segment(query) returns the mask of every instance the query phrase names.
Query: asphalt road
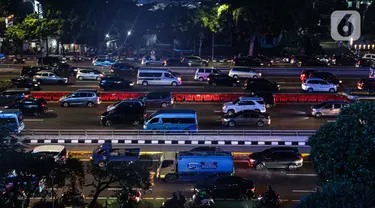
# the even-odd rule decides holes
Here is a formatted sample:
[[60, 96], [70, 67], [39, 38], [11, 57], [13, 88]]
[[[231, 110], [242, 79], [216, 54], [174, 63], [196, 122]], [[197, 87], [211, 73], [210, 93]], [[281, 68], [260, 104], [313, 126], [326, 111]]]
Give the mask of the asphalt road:
[[[112, 127], [105, 127], [100, 124], [100, 116], [106, 109], [107, 104], [102, 104], [98, 107], [93, 108], [81, 107], [72, 107], [64, 108], [55, 103], [48, 103], [49, 111], [45, 116], [39, 117], [25, 116], [25, 123], [26, 129], [141, 129], [142, 125], [137, 127], [130, 125], [115, 125]], [[272, 108], [267, 110], [271, 118], [271, 125], [260, 128], [253, 126], [238, 126], [233, 128], [238, 130], [261, 129], [290, 130], [312, 130], [317, 129], [324, 123], [333, 121], [335, 118], [328, 117], [326, 118], [315, 118], [308, 115], [310, 111], [310, 105], [304, 104], [279, 104]], [[226, 127], [221, 124], [221, 117], [223, 114], [221, 110], [222, 104], [177, 104], [168, 108], [177, 109], [193, 109], [197, 111], [199, 129], [204, 130], [223, 129], [227, 129], [230, 127]], [[148, 114], [156, 111], [156, 109], [147, 109]]]
[[[201, 93], [205, 92], [212, 93], [245, 93], [241, 86], [237, 87], [218, 86], [216, 87], [210, 86], [206, 81], [202, 82], [194, 80], [193, 76], [183, 75], [182, 78], [183, 86], [149, 86], [145, 87], [141, 85], [135, 85], [134, 88], [116, 89], [110, 90], [112, 91], [142, 92], [160, 91], [181, 92], [192, 92]], [[278, 93], [305, 93], [301, 88], [301, 82], [298, 76], [296, 77], [270, 76], [264, 76], [271, 81], [279, 84], [281, 89]], [[78, 81], [73, 85], [42, 85], [42, 91], [74, 91], [78, 89], [93, 88], [99, 88], [98, 81]], [[348, 78], [342, 78], [342, 86], [338, 89], [341, 90], [347, 88], [356, 88], [357, 82], [360, 78], [355, 76]], [[2, 75], [0, 78], [3, 79], [10, 79], [16, 77], [11, 75]], [[124, 76], [124, 78], [129, 80], [136, 81], [134, 76]], [[240, 83], [243, 85], [243, 82]]]

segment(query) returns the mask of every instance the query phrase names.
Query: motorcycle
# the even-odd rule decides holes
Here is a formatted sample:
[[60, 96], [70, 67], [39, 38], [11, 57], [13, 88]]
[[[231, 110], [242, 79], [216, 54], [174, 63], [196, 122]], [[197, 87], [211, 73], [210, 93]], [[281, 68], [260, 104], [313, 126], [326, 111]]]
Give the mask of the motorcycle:
[[13, 59], [13, 64], [25, 64], [25, 59]]
[[208, 196], [200, 197], [202, 196], [197, 196], [197, 194], [194, 194], [190, 200], [189, 203], [189, 207], [192, 208], [210, 207], [214, 207], [215, 203], [212, 197]]
[[130, 202], [133, 202], [137, 204], [140, 203], [141, 199], [141, 193], [138, 189], [137, 191], [135, 191], [131, 193], [126, 196], [121, 193], [120, 194], [117, 200], [118, 202], [118, 203], [122, 204]]
[[270, 207], [278, 207], [280, 206], [282, 202], [281, 198], [279, 194], [277, 194], [275, 198], [267, 200], [264, 196], [264, 194], [258, 196], [257, 207], [261, 207], [265, 206]]

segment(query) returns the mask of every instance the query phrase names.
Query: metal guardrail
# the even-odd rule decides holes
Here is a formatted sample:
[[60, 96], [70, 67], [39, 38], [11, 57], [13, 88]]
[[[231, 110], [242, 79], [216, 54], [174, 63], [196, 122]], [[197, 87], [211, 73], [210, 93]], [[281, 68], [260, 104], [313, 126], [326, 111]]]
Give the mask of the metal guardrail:
[[161, 131], [130, 130], [71, 130], [54, 130], [36, 129], [31, 130], [26, 130], [21, 133], [21, 136], [177, 136], [175, 135], [186, 136], [295, 136], [297, 137], [302, 136], [304, 137], [313, 135], [317, 130], [200, 130], [196, 132], [187, 132], [175, 131], [171, 132]]

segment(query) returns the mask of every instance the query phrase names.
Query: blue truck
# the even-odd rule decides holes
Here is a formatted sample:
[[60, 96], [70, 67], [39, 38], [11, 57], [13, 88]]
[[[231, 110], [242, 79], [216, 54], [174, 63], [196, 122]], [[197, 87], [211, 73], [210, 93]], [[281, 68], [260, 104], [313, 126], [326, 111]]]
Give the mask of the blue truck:
[[202, 152], [184, 151], [186, 152], [170, 153], [168, 152], [163, 154], [160, 165], [157, 171], [157, 178], [163, 179], [168, 182], [172, 183], [180, 181], [197, 181], [204, 180], [210, 177], [229, 175], [233, 175], [234, 171], [232, 153], [230, 152]]
[[104, 143], [98, 148], [94, 150], [91, 158], [93, 162], [93, 164], [97, 165], [102, 168], [106, 167], [109, 163], [116, 164], [120, 164], [127, 163], [139, 160], [140, 154], [140, 148], [122, 149], [123, 150], [117, 149], [113, 149], [111, 143]]

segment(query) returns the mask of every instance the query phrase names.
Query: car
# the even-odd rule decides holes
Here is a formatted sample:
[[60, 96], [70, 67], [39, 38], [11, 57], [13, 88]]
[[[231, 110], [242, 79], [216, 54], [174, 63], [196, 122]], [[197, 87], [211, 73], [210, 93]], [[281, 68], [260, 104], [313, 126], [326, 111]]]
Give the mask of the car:
[[90, 108], [91, 108], [100, 104], [101, 102], [99, 93], [95, 90], [86, 89], [82, 89], [74, 92], [70, 94], [64, 96], [59, 99], [59, 104], [64, 107], [66, 107], [78, 105], [84, 105]]
[[11, 80], [13, 84], [14, 85], [18, 88], [29, 88], [35, 90], [39, 90], [41, 89], [40, 84], [32, 79], [27, 77], [21, 77], [23, 76], [16, 78], [12, 78]]
[[11, 99], [22, 98], [26, 98], [31, 97], [31, 93], [29, 89], [20, 90], [16, 89], [8, 89], [10, 90], [6, 90], [0, 93], [0, 98], [3, 99]]
[[272, 92], [270, 93], [276, 92], [280, 90], [280, 85], [278, 84], [262, 78], [260, 79], [248, 79], [244, 82], [244, 86], [243, 89], [250, 92]]
[[357, 83], [357, 88], [360, 90], [365, 90], [371, 92], [375, 91], [375, 79], [373, 78], [364, 78], [360, 79]]
[[201, 147], [196, 147], [190, 150], [189, 152], [223, 152], [223, 151], [220, 147], [214, 146], [199, 146]]
[[350, 104], [344, 101], [327, 101], [316, 105], [313, 105], [311, 108], [311, 115], [316, 117], [329, 116], [338, 116], [340, 113], [342, 108], [347, 106]]
[[34, 154], [38, 154], [44, 156], [52, 157], [54, 158], [56, 162], [65, 162], [68, 156], [68, 151], [64, 146], [60, 145], [41, 145], [43, 146], [38, 146], [33, 149], [32, 153]]
[[44, 67], [40, 66], [24, 66], [21, 68], [20, 75], [20, 76], [28, 78], [32, 78], [37, 72], [42, 71], [47, 71], [48, 69]]
[[110, 76], [108, 77], [103, 77], [99, 82], [99, 87], [103, 89], [106, 91], [112, 89], [126, 89], [131, 88], [134, 86], [134, 82], [127, 80], [124, 79], [119, 77]]
[[299, 153], [297, 148], [289, 147], [274, 147], [265, 150], [261, 152], [254, 152], [248, 156], [248, 166], [255, 169], [260, 171], [266, 169], [287, 169], [293, 171], [303, 166], [303, 156]]
[[326, 67], [330, 64], [313, 57], [306, 56], [302, 56], [297, 58], [297, 65], [298, 67], [307, 66], [313, 66]]
[[160, 107], [165, 108], [171, 105], [173, 105], [174, 101], [172, 94], [169, 92], [150, 92], [143, 96], [138, 98], [139, 99], [143, 101], [143, 103], [145, 103], [147, 107]]
[[208, 75], [213, 74], [220, 74], [221, 72], [220, 70], [212, 68], [198, 68], [195, 73], [194, 80], [204, 81], [207, 80], [208, 76]]
[[370, 67], [374, 62], [375, 64], [375, 61], [371, 59], [367, 59], [359, 58], [357, 62], [356, 68], [357, 67]]
[[364, 59], [375, 61], [375, 54], [368, 53], [366, 54], [361, 58]]
[[46, 57], [40, 58], [39, 57], [37, 61], [37, 65], [48, 65], [46, 66], [51, 65], [57, 64], [63, 62], [64, 62], [60, 57], [48, 56]]
[[132, 71], [138, 69], [138, 67], [132, 64], [128, 63], [115, 63], [110, 66], [109, 70], [111, 73], [115, 73], [121, 71]]
[[243, 78], [252, 78], [256, 79], [257, 78], [261, 78], [262, 76], [262, 74], [256, 72], [250, 68], [231, 68], [228, 74], [231, 78], [232, 77], [236, 79]]
[[207, 78], [208, 84], [215, 87], [216, 86], [232, 86], [237, 87], [235, 86], [240, 86], [240, 80], [233, 78], [225, 74], [209, 74]]
[[101, 80], [102, 77], [104, 77], [104, 73], [101, 72], [97, 70], [89, 69], [79, 69], [77, 72], [76, 78], [79, 80]]
[[319, 78], [308, 78], [301, 84], [302, 90], [312, 93], [313, 92], [330, 92], [332, 93], [337, 92], [337, 85], [333, 84], [328, 82], [323, 79]]
[[246, 200], [252, 198], [254, 195], [255, 189], [255, 185], [253, 181], [245, 179], [241, 177], [237, 176], [218, 176], [220, 177], [215, 177], [207, 180], [201, 181], [196, 184], [194, 188], [195, 192], [206, 191], [208, 195], [215, 199], [227, 199]]
[[231, 115], [238, 112], [246, 110], [252, 110], [264, 113], [266, 110], [263, 98], [259, 97], [242, 96], [242, 97], [239, 98], [232, 102], [227, 102], [223, 104], [222, 109], [223, 113], [227, 113], [227, 114]]
[[165, 64], [165, 60], [159, 57], [155, 57], [147, 56], [142, 58], [141, 65], [150, 66], [164, 66]]
[[62, 77], [57, 75], [56, 73], [48, 71], [40, 71], [38, 72], [37, 72], [33, 78], [33, 79], [41, 84], [67, 84], [69, 83], [69, 79], [66, 77]]
[[181, 62], [183, 61], [179, 58], [170, 58], [172, 59], [167, 59], [164, 64], [164, 66], [189, 66], [188, 63], [184, 62]]
[[241, 57], [239, 58], [235, 58], [233, 61], [233, 65], [236, 66], [256, 66], [261, 67], [266, 66], [268, 65], [268, 61], [267, 63], [263, 63], [263, 61], [254, 57]]
[[19, 99], [4, 105], [4, 108], [11, 109], [18, 109], [25, 115], [41, 116], [42, 115], [47, 113], [48, 111], [47, 103], [45, 99], [41, 98], [28, 98], [24, 99]]
[[137, 84], [140, 85], [146, 86], [151, 85], [166, 85], [177, 86], [182, 85], [182, 80], [178, 73], [174, 73], [166, 69], [152, 69], [142, 68], [138, 70], [137, 77]]
[[181, 62], [188, 65], [189, 66], [209, 66], [209, 62], [206, 60], [205, 60], [198, 56], [187, 56], [183, 58], [182, 58]]
[[145, 104], [142, 100], [138, 99], [126, 99], [122, 100], [107, 106], [107, 111], [111, 111], [118, 107], [124, 108], [122, 107], [133, 108], [133, 107], [137, 108], [139, 107], [146, 108]]
[[359, 67], [360, 63], [360, 60], [356, 57], [349, 55], [339, 55], [337, 56], [335, 55], [330, 58], [331, 59], [329, 63], [331, 64], [329, 65], [342, 66], [348, 66]]
[[328, 82], [338, 85], [342, 84], [342, 81], [332, 73], [331, 72], [327, 72], [312, 70], [305, 70], [301, 73], [300, 78], [300, 79], [302, 82], [304, 81], [308, 78], [320, 78], [325, 80]]
[[224, 115], [222, 119], [222, 124], [226, 126], [233, 127], [243, 125], [255, 125], [258, 127], [262, 127], [265, 125], [269, 125], [271, 124], [271, 120], [269, 114], [263, 113], [258, 112], [258, 111], [249, 110], [245, 110], [229, 115]]
[[144, 105], [143, 105], [141, 101], [130, 100], [128, 101], [125, 100], [123, 101], [118, 102], [112, 106], [107, 108], [107, 111], [102, 114], [100, 119], [100, 123], [105, 126], [111, 126], [115, 124], [131, 124], [135, 126], [137, 126], [143, 123], [144, 122], [144, 118], [146, 115], [146, 109]]
[[116, 63], [115, 62], [115, 61], [110, 59], [102, 58], [96, 58], [95, 60], [94, 58], [92, 64], [95, 66], [110, 66]]

